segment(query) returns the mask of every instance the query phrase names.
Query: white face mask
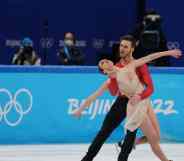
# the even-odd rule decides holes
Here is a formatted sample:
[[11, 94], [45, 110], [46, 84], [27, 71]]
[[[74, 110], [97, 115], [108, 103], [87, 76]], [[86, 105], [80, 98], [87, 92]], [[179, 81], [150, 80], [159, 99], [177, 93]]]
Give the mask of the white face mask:
[[74, 43], [72, 40], [64, 40], [64, 41], [67, 46], [71, 46], [75, 44]]

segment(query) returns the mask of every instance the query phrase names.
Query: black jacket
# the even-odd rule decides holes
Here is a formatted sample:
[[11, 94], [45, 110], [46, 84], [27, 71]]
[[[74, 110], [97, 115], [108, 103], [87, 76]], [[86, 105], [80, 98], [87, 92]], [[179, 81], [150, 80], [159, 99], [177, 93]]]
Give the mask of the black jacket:
[[74, 47], [76, 46], [68, 47], [66, 46], [60, 49], [58, 54], [59, 64], [62, 65], [83, 65], [84, 63], [84, 56], [79, 49], [80, 48]]

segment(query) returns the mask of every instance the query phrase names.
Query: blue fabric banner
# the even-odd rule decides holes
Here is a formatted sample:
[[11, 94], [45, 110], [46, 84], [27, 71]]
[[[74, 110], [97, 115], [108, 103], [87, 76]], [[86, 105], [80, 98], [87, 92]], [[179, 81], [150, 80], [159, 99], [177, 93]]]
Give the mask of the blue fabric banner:
[[[98, 73], [95, 67], [78, 68], [54, 67], [33, 67], [35, 68], [25, 67], [21, 68], [17, 67], [11, 67], [9, 72], [7, 72], [8, 67], [0, 67], [0, 78], [1, 82], [0, 93], [0, 129], [1, 133], [0, 138], [0, 144], [7, 144], [34, 143], [73, 143], [77, 142], [81, 143], [85, 142], [89, 142], [94, 138], [100, 127], [104, 118], [115, 98], [106, 93], [91, 104], [89, 108], [83, 112], [83, 116], [79, 119], [71, 116], [72, 111], [80, 106], [83, 100], [100, 86], [106, 78], [106, 77]], [[157, 114], [160, 123], [161, 133], [161, 138], [165, 140], [176, 141], [184, 141], [184, 130], [183, 126], [184, 118], [183, 97], [182, 92], [184, 89], [183, 85], [184, 79], [183, 75], [184, 69], [158, 69], [152, 68], [151, 70], [155, 88], [155, 91], [151, 99], [154, 109]], [[121, 125], [113, 134], [108, 141], [112, 142], [119, 140], [124, 133], [123, 125]]]

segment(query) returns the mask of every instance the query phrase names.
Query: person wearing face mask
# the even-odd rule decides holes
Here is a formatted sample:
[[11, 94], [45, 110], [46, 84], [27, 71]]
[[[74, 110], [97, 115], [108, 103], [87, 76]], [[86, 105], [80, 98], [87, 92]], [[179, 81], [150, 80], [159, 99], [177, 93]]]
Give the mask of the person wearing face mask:
[[41, 63], [41, 59], [38, 57], [33, 48], [33, 43], [31, 39], [29, 38], [24, 38], [22, 41], [21, 45], [17, 52], [16, 53], [13, 57], [12, 62], [12, 64], [17, 65], [40, 65]]
[[66, 32], [64, 35], [64, 45], [59, 51], [57, 55], [58, 55], [58, 60], [60, 65], [83, 65], [84, 63], [84, 56], [79, 49], [80, 48], [77, 48], [75, 44], [76, 42], [74, 34], [70, 32]]

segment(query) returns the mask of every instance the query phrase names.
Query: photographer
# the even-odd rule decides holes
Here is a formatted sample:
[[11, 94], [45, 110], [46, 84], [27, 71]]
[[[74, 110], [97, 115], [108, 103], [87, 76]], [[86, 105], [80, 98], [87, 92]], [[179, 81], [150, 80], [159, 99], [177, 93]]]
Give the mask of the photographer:
[[12, 64], [17, 65], [40, 65], [41, 63], [41, 59], [38, 57], [33, 48], [33, 43], [31, 39], [29, 38], [24, 38], [22, 42], [20, 47], [13, 57], [12, 62]]
[[[145, 14], [142, 21], [138, 24], [137, 25], [135, 29], [131, 34], [136, 38], [137, 42], [137, 46], [135, 50], [134, 55], [135, 58], [139, 58], [147, 55], [150, 53], [163, 51], [168, 50], [167, 45], [167, 40], [166, 40], [164, 32], [162, 30], [162, 17], [153, 9], [149, 9]], [[170, 66], [169, 58], [167, 57], [165, 57], [151, 62], [150, 65], [159, 66]]]

